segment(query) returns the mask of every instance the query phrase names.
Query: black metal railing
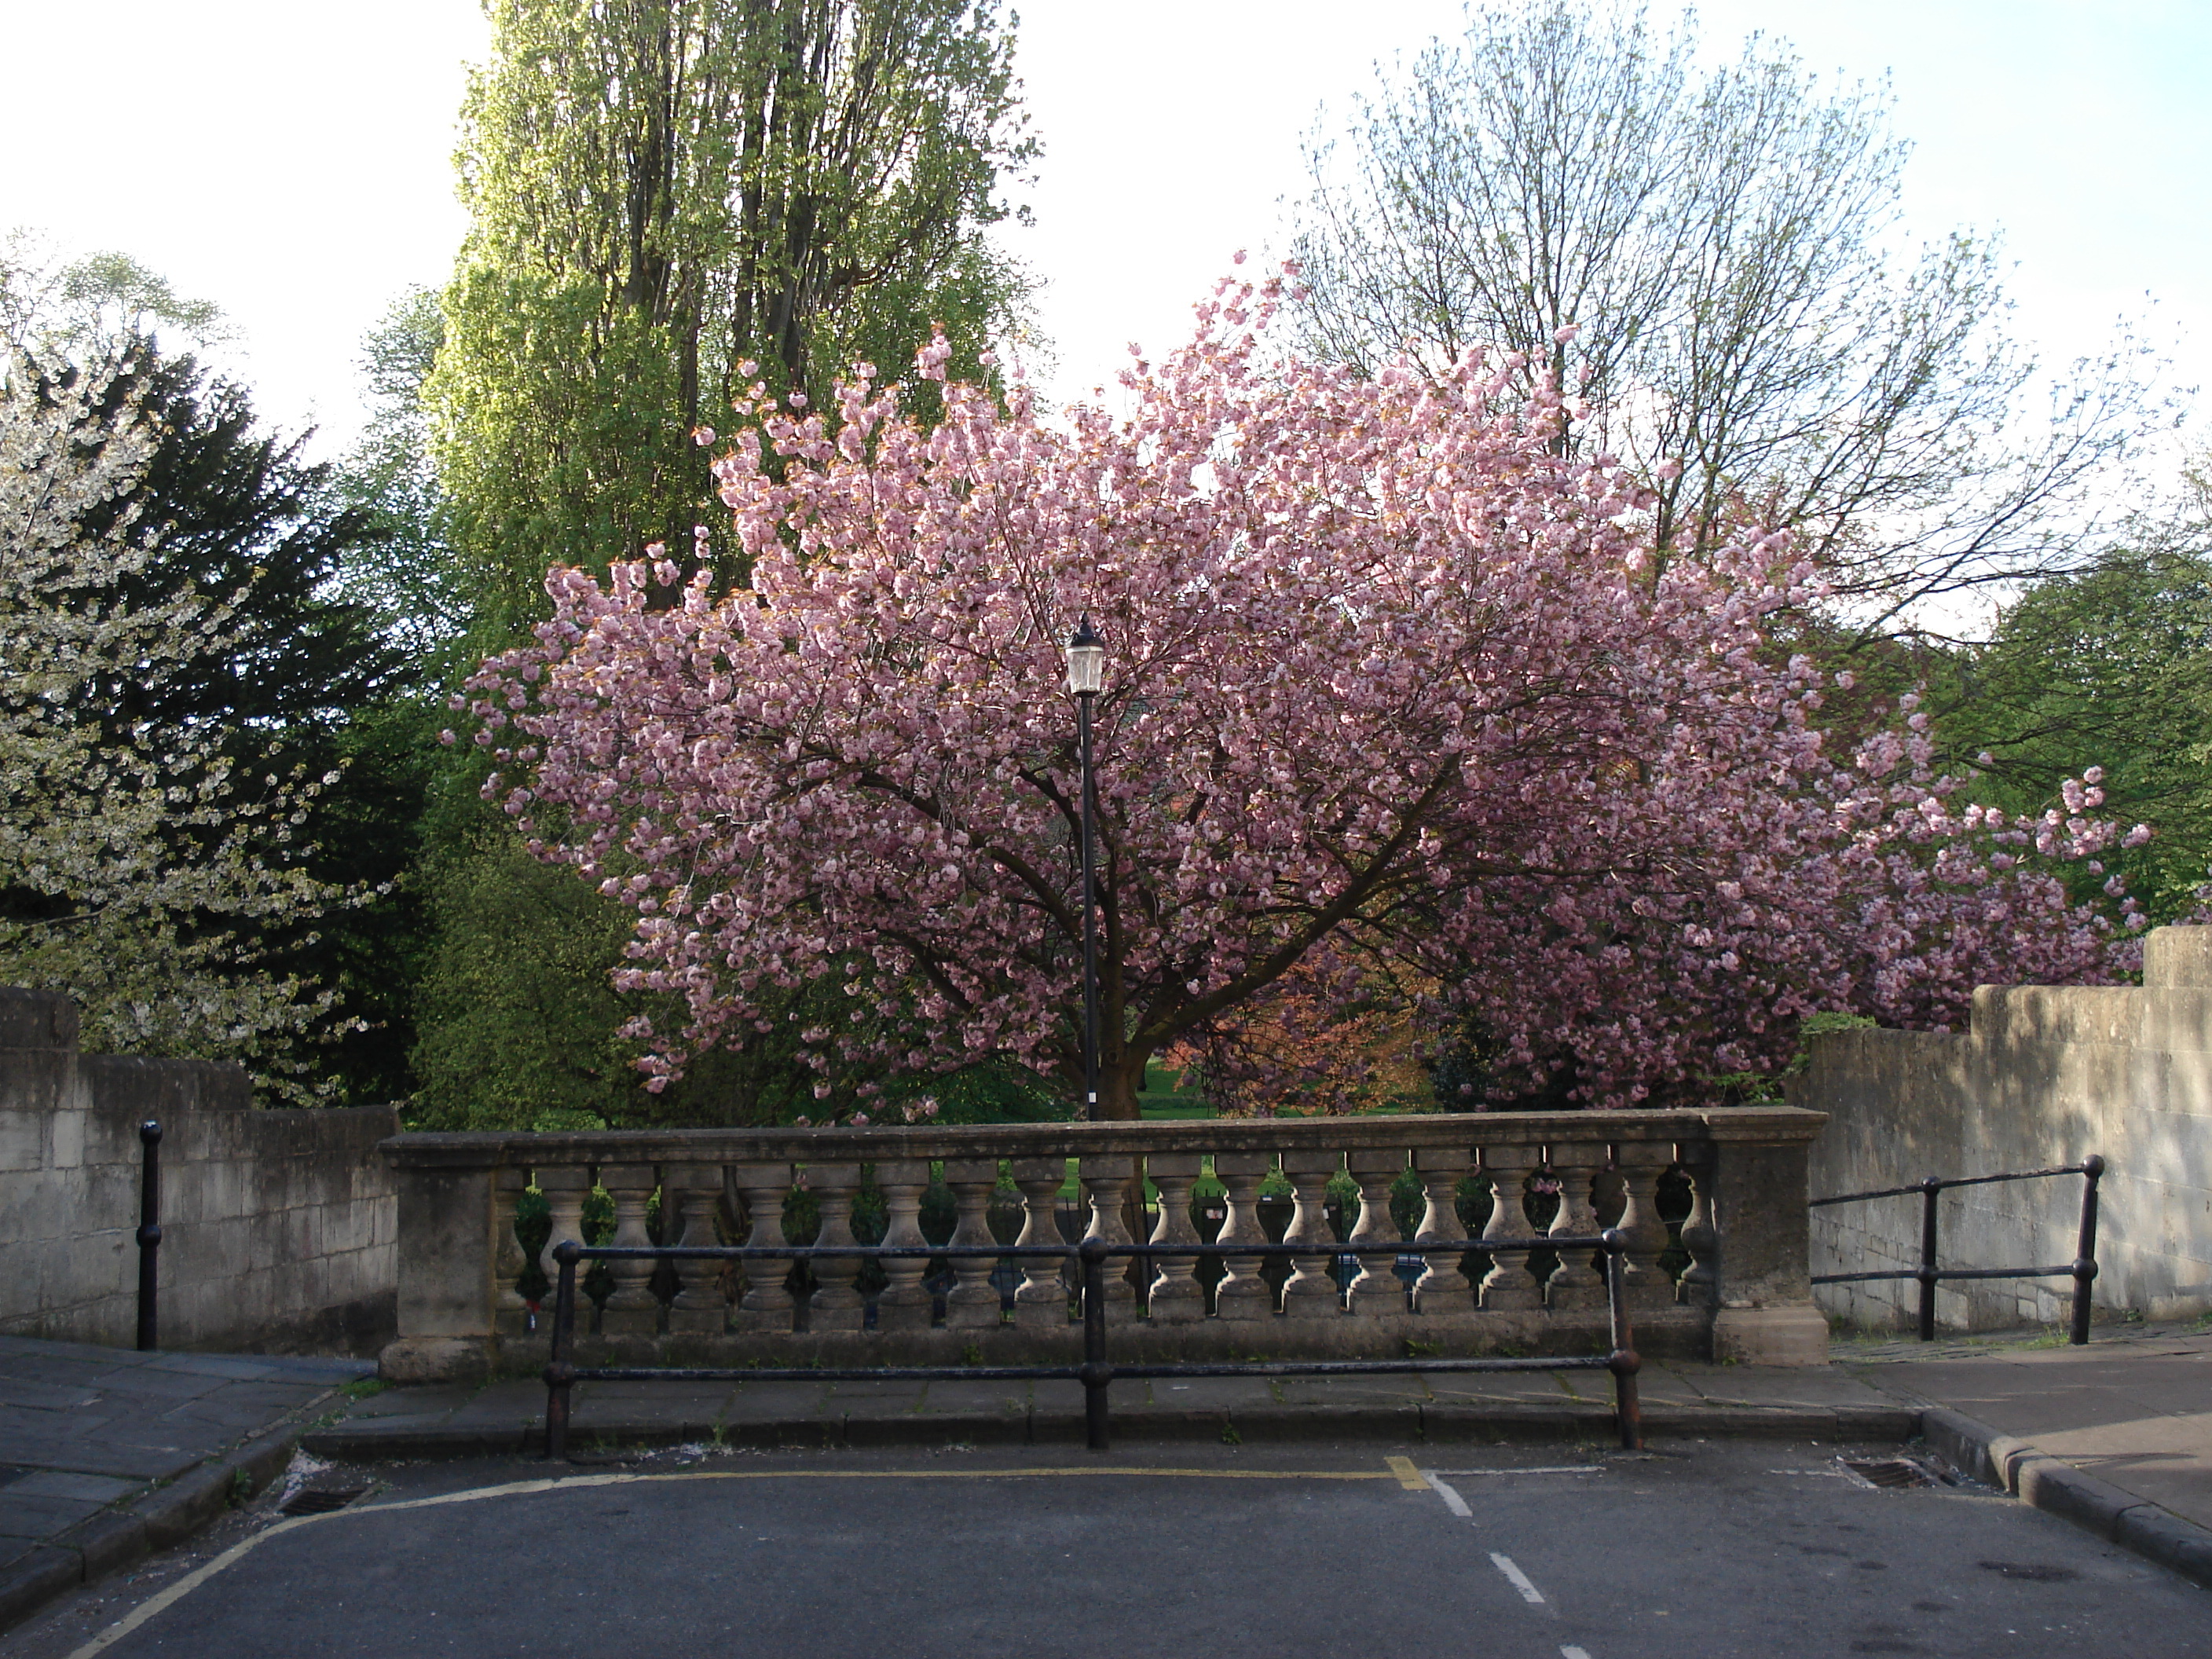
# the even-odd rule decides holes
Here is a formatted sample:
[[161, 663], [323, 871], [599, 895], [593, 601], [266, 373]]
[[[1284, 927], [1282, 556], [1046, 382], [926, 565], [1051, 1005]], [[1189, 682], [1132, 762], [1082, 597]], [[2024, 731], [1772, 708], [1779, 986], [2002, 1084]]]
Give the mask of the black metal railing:
[[[1455, 1248], [1512, 1250], [1601, 1250], [1605, 1255], [1611, 1348], [1606, 1354], [1543, 1358], [1410, 1358], [1379, 1360], [1112, 1364], [1109, 1358], [1105, 1264], [1110, 1260], [1285, 1257], [1336, 1254], [1397, 1255], [1405, 1243], [1111, 1243], [1089, 1237], [1073, 1249], [1048, 1245], [632, 1247], [591, 1246], [564, 1240], [551, 1252], [558, 1267], [550, 1363], [547, 1367], [546, 1455], [556, 1461], [567, 1457], [573, 1384], [595, 1381], [782, 1381], [1073, 1380], [1085, 1388], [1086, 1444], [1097, 1451], [1109, 1444], [1109, 1388], [1117, 1379], [1606, 1370], [1613, 1376], [1616, 1425], [1623, 1449], [1641, 1449], [1642, 1434], [1636, 1377], [1641, 1361], [1634, 1348], [1624, 1285], [1625, 1233], [1609, 1229], [1597, 1237], [1475, 1240]], [[1000, 1258], [1069, 1260], [1079, 1261], [1084, 1356], [1079, 1364], [1044, 1364], [766, 1368], [578, 1366], [574, 1363], [578, 1261], [584, 1260], [753, 1260]]]
[[[1909, 1186], [1832, 1196], [1810, 1200], [1814, 1208], [1918, 1194], [1923, 1199], [1921, 1260], [1917, 1269], [1813, 1275], [1813, 1285], [1911, 1280], [1919, 1282], [1918, 1337], [1923, 1342], [1935, 1340], [1936, 1285], [1944, 1280], [2072, 1278], [2074, 1284], [2069, 1341], [2076, 1346], [2087, 1344], [2091, 1307], [2091, 1286], [2098, 1273], [2095, 1254], [2100, 1180], [2106, 1166], [2102, 1156], [2092, 1154], [2081, 1163], [2038, 1170], [1949, 1178], [1928, 1177]], [[1939, 1230], [1938, 1197], [1945, 1189], [2002, 1182], [2034, 1180], [2073, 1175], [2084, 1177], [2075, 1258], [2069, 1263], [2040, 1267], [1942, 1269], [1938, 1265]]]
[[143, 1147], [141, 1218], [136, 1237], [139, 1251], [136, 1348], [150, 1352], [157, 1347], [158, 1249], [161, 1241], [159, 1147], [163, 1131], [159, 1121], [149, 1120], [141, 1123], [138, 1131]]

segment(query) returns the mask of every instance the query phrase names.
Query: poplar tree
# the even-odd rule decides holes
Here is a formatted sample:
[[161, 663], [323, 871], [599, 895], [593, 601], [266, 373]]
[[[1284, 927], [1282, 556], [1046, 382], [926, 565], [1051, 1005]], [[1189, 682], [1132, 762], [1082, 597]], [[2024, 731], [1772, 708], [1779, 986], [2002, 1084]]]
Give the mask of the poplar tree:
[[687, 538], [711, 496], [707, 458], [691, 434], [721, 422], [757, 379], [778, 395], [821, 393], [856, 359], [903, 363], [942, 322], [968, 370], [1016, 318], [1024, 288], [1018, 270], [985, 241], [985, 228], [1006, 215], [999, 186], [1033, 155], [1011, 68], [1012, 40], [989, 0], [489, 0], [494, 45], [465, 106], [459, 187], [473, 223], [445, 304], [446, 335], [426, 392], [456, 552], [489, 636], [543, 615], [542, 579], [551, 563], [602, 565], [651, 541]]

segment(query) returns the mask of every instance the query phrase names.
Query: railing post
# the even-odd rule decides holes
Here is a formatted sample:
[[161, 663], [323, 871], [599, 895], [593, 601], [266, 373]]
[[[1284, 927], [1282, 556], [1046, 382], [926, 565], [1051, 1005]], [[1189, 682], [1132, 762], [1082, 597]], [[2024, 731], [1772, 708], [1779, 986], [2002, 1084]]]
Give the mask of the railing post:
[[[717, 1164], [684, 1164], [665, 1169], [663, 1180], [664, 1237], [692, 1248], [713, 1248], [720, 1243], [716, 1218], [724, 1187], [724, 1173]], [[724, 1292], [721, 1262], [712, 1260], [690, 1260], [677, 1263], [678, 1291], [669, 1305], [668, 1327], [671, 1335], [690, 1338], [716, 1338], [725, 1333], [729, 1302]], [[672, 1231], [671, 1205], [681, 1233]]]
[[1291, 1271], [1283, 1287], [1282, 1314], [1291, 1319], [1335, 1317], [1340, 1310], [1340, 1291], [1329, 1274], [1335, 1241], [1325, 1217], [1327, 1186], [1340, 1159], [1336, 1153], [1287, 1148], [1282, 1155], [1282, 1170], [1293, 1188], [1295, 1210], [1284, 1243], [1310, 1247], [1312, 1253], [1291, 1256]]
[[[866, 1258], [816, 1258], [816, 1287], [808, 1302], [808, 1329], [819, 1333], [860, 1333], [865, 1327], [866, 1299], [858, 1284]], [[809, 1188], [817, 1195], [819, 1220], [815, 1243], [819, 1247], [848, 1247], [857, 1243], [851, 1227], [852, 1208], [860, 1187], [861, 1167], [856, 1163], [817, 1158], [808, 1165]]]
[[[1359, 1210], [1347, 1242], [1360, 1244], [1400, 1243], [1399, 1231], [1389, 1206], [1395, 1181], [1409, 1167], [1403, 1151], [1358, 1149], [1349, 1153], [1346, 1163], [1359, 1194]], [[1358, 1256], [1358, 1273], [1346, 1290], [1346, 1304], [1353, 1314], [1368, 1317], [1402, 1316], [1408, 1310], [1407, 1286], [1396, 1277], [1394, 1257], [1378, 1254]]]
[[1084, 1360], [1078, 1374], [1085, 1391], [1086, 1442], [1089, 1450], [1103, 1451], [1109, 1448], [1109, 1389], [1113, 1374], [1105, 1352], [1107, 1327], [1104, 1266], [1109, 1249], [1106, 1240], [1095, 1235], [1084, 1238], [1079, 1246], [1084, 1323]]
[[[945, 1166], [946, 1183], [955, 1197], [957, 1224], [948, 1243], [957, 1247], [989, 1247], [998, 1242], [988, 1224], [988, 1208], [1000, 1176], [996, 1158], [948, 1159]], [[945, 1295], [945, 1325], [946, 1328], [995, 1329], [1002, 1323], [1002, 1295], [993, 1278], [997, 1261], [990, 1256], [959, 1256], [948, 1259], [956, 1280]]]
[[[929, 1183], [930, 1163], [922, 1159], [880, 1160], [875, 1166], [875, 1178], [885, 1204], [886, 1229], [880, 1243], [886, 1249], [923, 1249], [930, 1243], [918, 1225], [919, 1211]], [[877, 1331], [883, 1333], [927, 1331], [933, 1323], [933, 1296], [924, 1281], [930, 1271], [926, 1259], [912, 1258], [885, 1261], [882, 1263], [887, 1283], [878, 1297]]]
[[[1149, 1243], [1164, 1244], [1200, 1242], [1190, 1217], [1191, 1193], [1201, 1172], [1202, 1160], [1198, 1154], [1152, 1154], [1146, 1158], [1146, 1171], [1158, 1191], [1158, 1210]], [[1154, 1326], [1198, 1322], [1206, 1318], [1205, 1291], [1194, 1275], [1198, 1258], [1184, 1256], [1150, 1257], [1146, 1300], [1148, 1319]]]
[[2093, 1154], [2085, 1158], [2080, 1169], [2085, 1180], [2075, 1258], [2072, 1265], [2074, 1285], [2070, 1341], [2075, 1346], [2088, 1343], [2091, 1308], [2091, 1286], [2099, 1272], [2095, 1258], [2099, 1206], [2099, 1183], [2106, 1164], [2100, 1155]]
[[[732, 1322], [738, 1330], [749, 1334], [787, 1334], [793, 1329], [794, 1302], [787, 1285], [792, 1269], [787, 1260], [764, 1257], [745, 1261], [745, 1285]], [[786, 1245], [781, 1211], [792, 1188], [792, 1170], [789, 1163], [746, 1164], [734, 1165], [730, 1177], [744, 1200], [749, 1226], [744, 1243], [752, 1248], [781, 1248]]]
[[[1124, 1199], [1139, 1178], [1134, 1160], [1128, 1156], [1090, 1154], [1082, 1157], [1078, 1169], [1091, 1206], [1091, 1218], [1086, 1237], [1107, 1244], [1131, 1243], [1124, 1218]], [[1100, 1306], [1103, 1317], [1110, 1301], [1114, 1322], [1120, 1323], [1135, 1317], [1135, 1291], [1126, 1276], [1116, 1276], [1106, 1288]], [[1086, 1297], [1085, 1320], [1090, 1318], [1090, 1303]]]
[[[1564, 1143], [1546, 1147], [1546, 1164], [1559, 1183], [1559, 1206], [1548, 1232], [1564, 1237], [1588, 1237], [1595, 1226], [1591, 1197], [1593, 1178], [1601, 1166], [1604, 1147]], [[1555, 1312], [1592, 1308], [1608, 1295], [1607, 1283], [1592, 1267], [1592, 1257], [1571, 1249], [1560, 1253], [1559, 1263], [1544, 1285], [1547, 1305]]]
[[[1222, 1244], [1267, 1243], [1267, 1233], [1257, 1214], [1258, 1194], [1272, 1167], [1272, 1158], [1265, 1152], [1222, 1152], [1215, 1154], [1215, 1172], [1226, 1190], [1225, 1216], [1216, 1242]], [[1216, 1289], [1217, 1315], [1224, 1321], [1267, 1320], [1274, 1317], [1273, 1291], [1262, 1273], [1263, 1256], [1225, 1257], [1224, 1273]]]
[[1625, 1231], [1609, 1228], [1601, 1236], [1606, 1254], [1605, 1281], [1609, 1306], [1611, 1345], [1607, 1367], [1614, 1378], [1617, 1426], [1622, 1449], [1632, 1451], [1643, 1449], [1638, 1376], [1641, 1358], [1634, 1349], [1624, 1263], [1630, 1240]]
[[149, 1120], [139, 1124], [139, 1134], [143, 1146], [141, 1218], [136, 1237], [139, 1251], [136, 1346], [141, 1352], [153, 1351], [157, 1346], [158, 1267], [157, 1253], [162, 1237], [160, 1217], [160, 1175], [159, 1146], [164, 1131], [159, 1121]]
[[1525, 1188], [1528, 1175], [1540, 1164], [1540, 1150], [1535, 1146], [1485, 1146], [1481, 1150], [1483, 1172], [1491, 1184], [1493, 1198], [1492, 1211], [1478, 1244], [1485, 1247], [1493, 1263], [1480, 1285], [1480, 1306], [1486, 1310], [1530, 1310], [1542, 1308], [1542, 1290], [1527, 1269], [1529, 1250], [1500, 1249], [1485, 1241], [1528, 1237], [1531, 1230], [1525, 1207]]
[[1474, 1307], [1474, 1286], [1463, 1273], [1468, 1233], [1456, 1212], [1456, 1188], [1474, 1162], [1467, 1148], [1456, 1146], [1416, 1149], [1413, 1158], [1423, 1185], [1425, 1208], [1414, 1243], [1425, 1248], [1425, 1271], [1413, 1289], [1415, 1310], [1432, 1320], [1443, 1316], [1471, 1316]]
[[1923, 1342], [1933, 1341], [1936, 1331], [1939, 1213], [1938, 1206], [1942, 1184], [1938, 1177], [1928, 1176], [1920, 1183], [1923, 1199], [1921, 1258], [1917, 1276], [1919, 1288], [1917, 1339]]
[[557, 1462], [566, 1460], [574, 1373], [573, 1355], [576, 1293], [576, 1269], [581, 1246], [574, 1240], [563, 1240], [553, 1248], [557, 1275], [550, 1358], [543, 1375], [549, 1391], [546, 1418], [548, 1460]]

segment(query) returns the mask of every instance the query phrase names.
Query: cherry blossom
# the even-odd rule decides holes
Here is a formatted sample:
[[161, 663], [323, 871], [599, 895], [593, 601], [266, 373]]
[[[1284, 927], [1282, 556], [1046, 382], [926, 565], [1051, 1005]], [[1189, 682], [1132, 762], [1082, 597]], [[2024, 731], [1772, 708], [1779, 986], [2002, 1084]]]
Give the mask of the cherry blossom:
[[[2092, 778], [2032, 822], [1965, 805], [1956, 782], [1931, 775], [1926, 723], [1909, 698], [1848, 755], [1832, 753], [1817, 723], [1826, 673], [1770, 646], [1762, 620], [1812, 595], [1782, 538], [1753, 538], [1705, 562], [1650, 560], [1638, 541], [1648, 495], [1616, 465], [1558, 455], [1559, 394], [1516, 400], [1516, 364], [1471, 357], [1441, 381], [1400, 367], [1370, 379], [1260, 351], [1276, 286], [1224, 282], [1182, 351], [1126, 373], [1127, 416], [1085, 407], [1048, 422], [1018, 386], [1003, 410], [984, 390], [944, 383], [940, 424], [915, 425], [866, 364], [839, 392], [835, 421], [754, 396], [716, 469], [741, 580], [677, 574], [659, 549], [606, 580], [556, 568], [537, 643], [489, 661], [461, 700], [500, 768], [490, 784], [542, 859], [568, 866], [638, 913], [622, 984], [681, 998], [681, 1029], [640, 1027], [652, 1087], [711, 1044], [744, 1045], [769, 1017], [769, 991], [834, 978], [851, 1002], [848, 1027], [805, 1033], [823, 1078], [860, 1054], [924, 1074], [994, 1055], [1079, 1077], [1079, 794], [1060, 648], [1084, 612], [1108, 641], [1107, 685], [1097, 702], [1104, 1094], [1110, 1115], [1130, 1116], [1147, 1058], [1194, 1051], [1224, 1103], [1267, 1111], [1326, 1043], [1284, 1041], [1285, 1024], [1413, 1001], [1437, 1030], [1472, 1020], [1494, 1047], [1504, 1090], [1565, 1074], [1587, 1104], [1683, 1097], [1711, 1074], [1777, 1065], [1807, 1012], [1844, 1008], [1937, 1029], [1959, 1021], [1977, 981], [2106, 981], [2130, 965], [2132, 902], [2071, 904], [2057, 871], [2112, 842]], [[919, 354], [920, 374], [944, 381], [942, 337]]]

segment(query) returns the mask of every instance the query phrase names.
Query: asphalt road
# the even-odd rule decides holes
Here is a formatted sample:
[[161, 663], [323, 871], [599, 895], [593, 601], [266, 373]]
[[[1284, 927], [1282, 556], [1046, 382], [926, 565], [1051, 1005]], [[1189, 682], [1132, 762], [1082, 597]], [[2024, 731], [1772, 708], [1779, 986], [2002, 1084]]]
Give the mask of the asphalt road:
[[274, 1492], [194, 1548], [82, 1595], [0, 1643], [9, 1659], [139, 1659], [155, 1655], [252, 1659], [445, 1654], [587, 1659], [686, 1654], [782, 1659], [975, 1659], [975, 1656], [1447, 1655], [1498, 1659], [1726, 1659], [1728, 1656], [2130, 1654], [2133, 1659], [2212, 1654], [2212, 1594], [2002, 1496], [1972, 1488], [1877, 1489], [1844, 1471], [1836, 1446], [1713, 1442], [1632, 1457], [1594, 1448], [1144, 1447], [1095, 1457], [1073, 1449], [664, 1455], [547, 1478], [544, 1466], [517, 1462], [317, 1470], [307, 1486], [371, 1488], [336, 1514], [283, 1522]]

